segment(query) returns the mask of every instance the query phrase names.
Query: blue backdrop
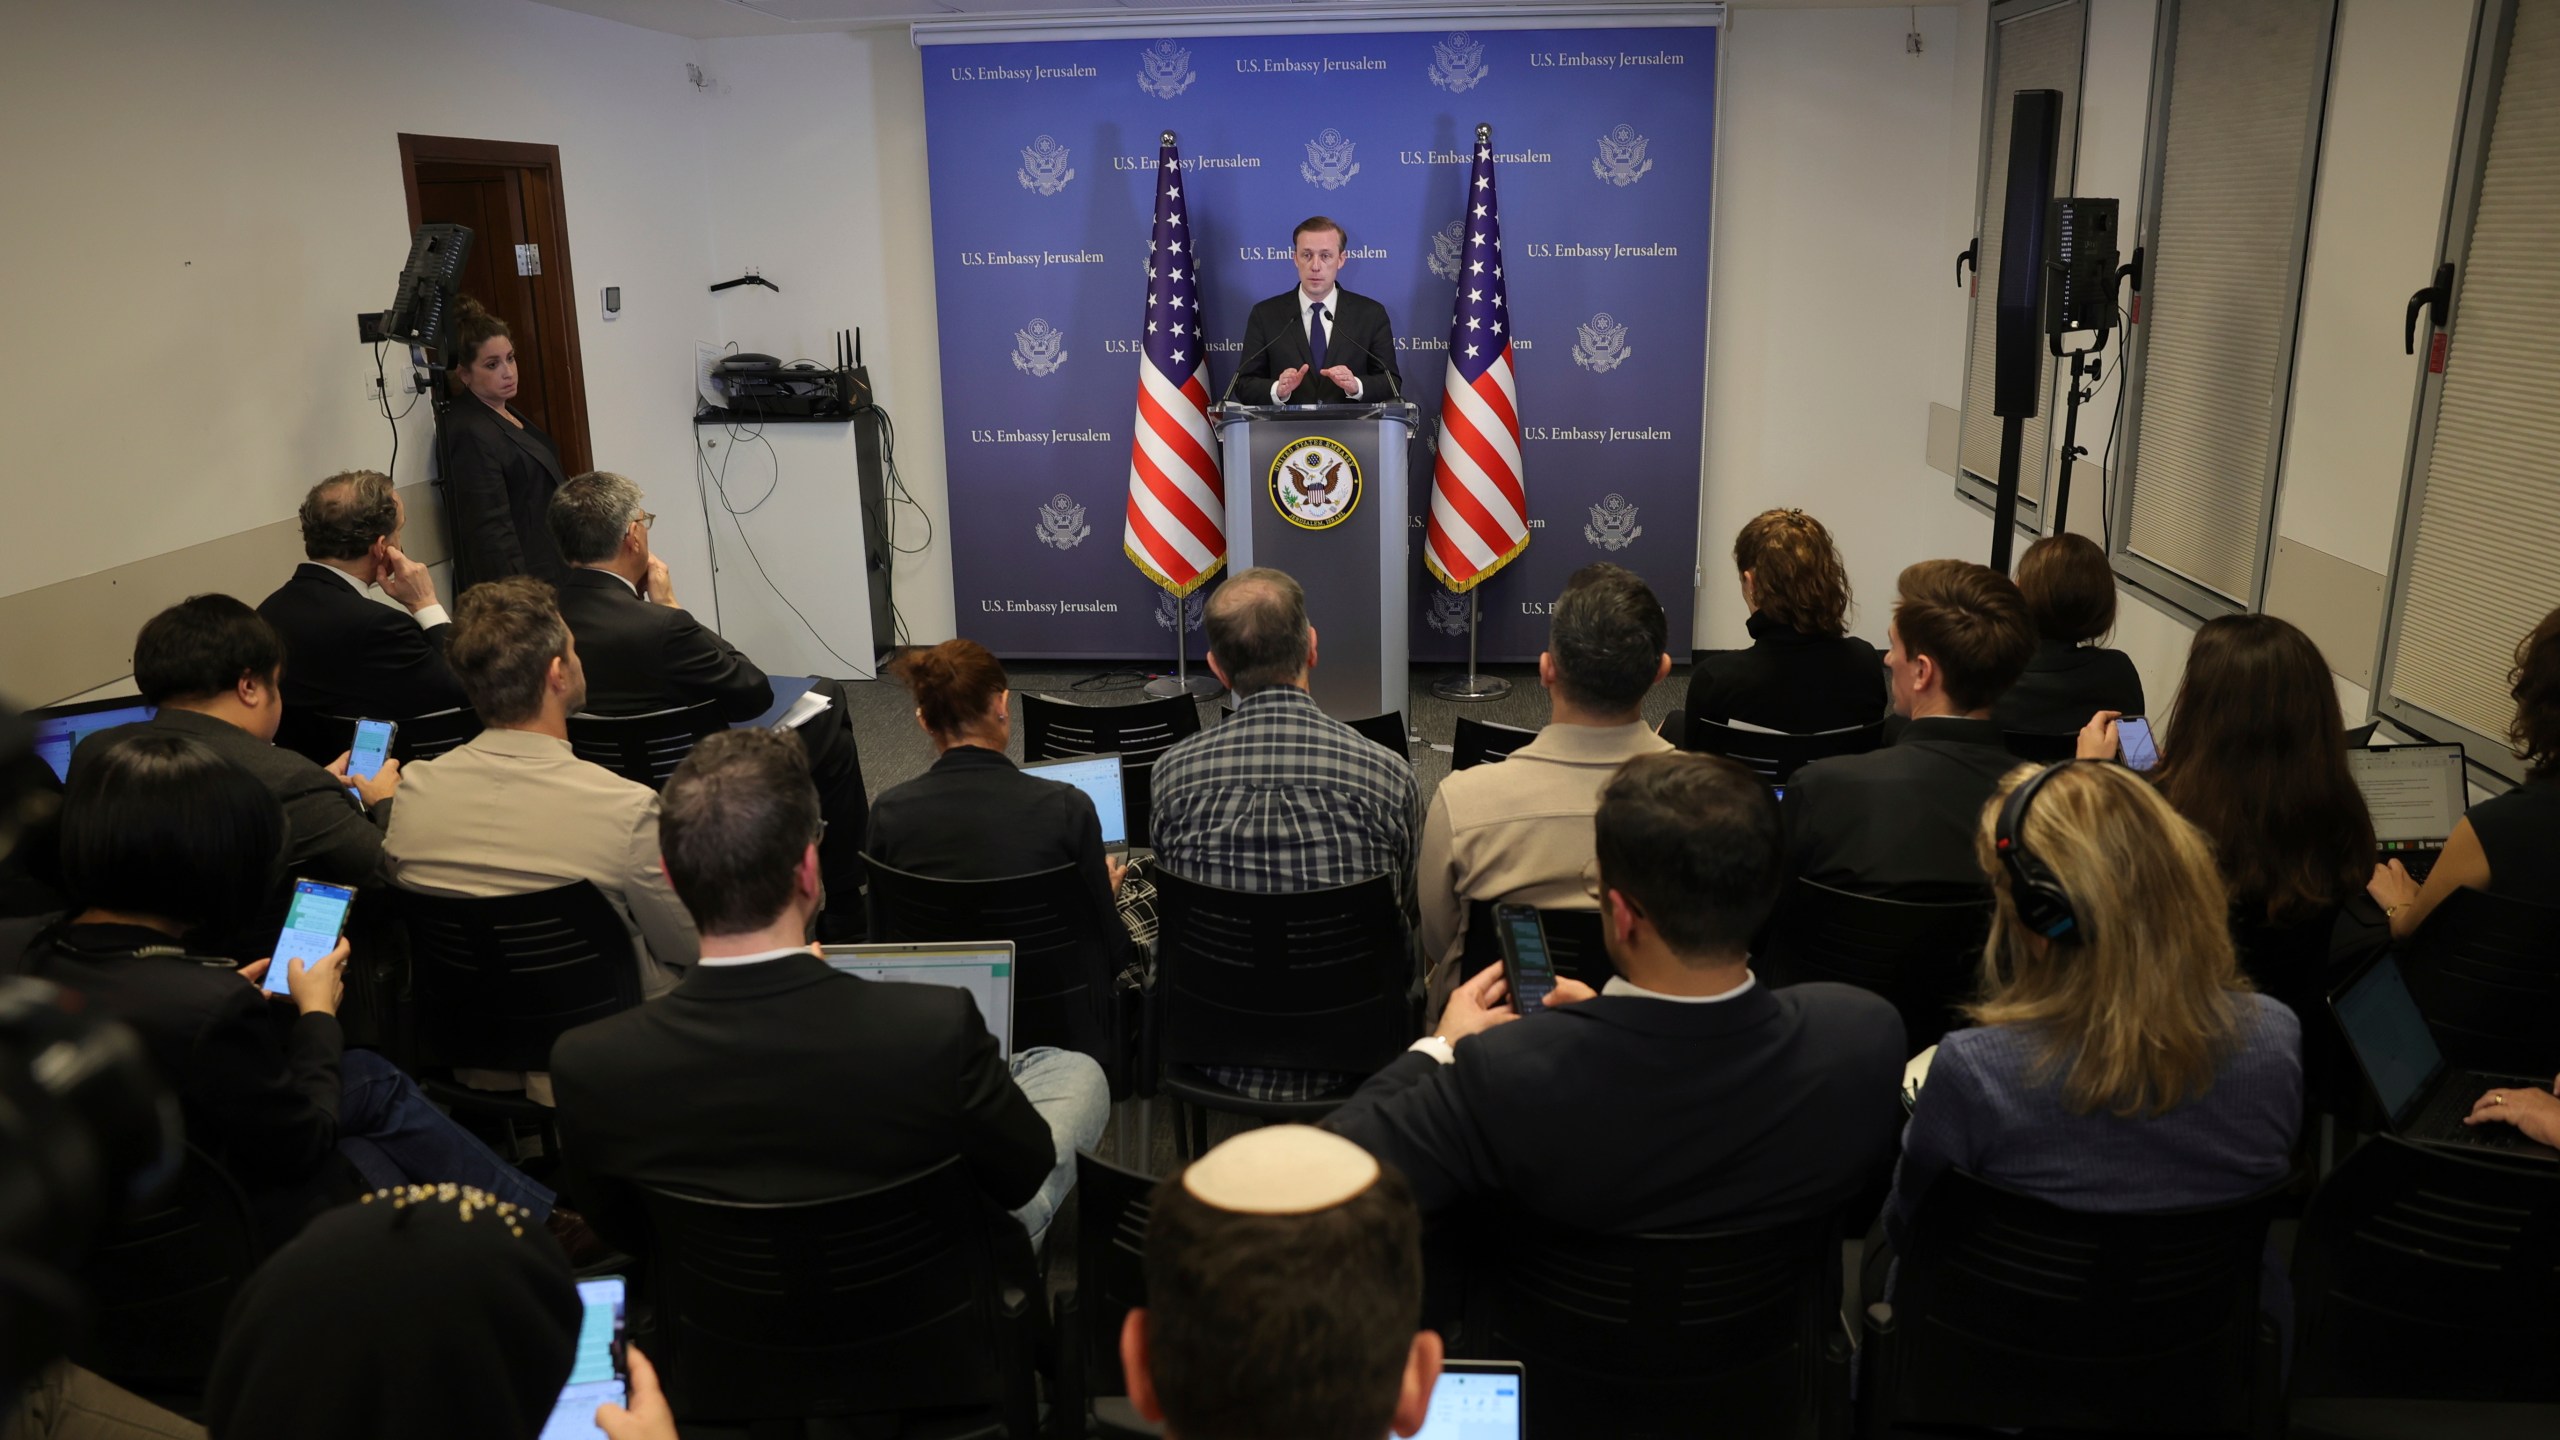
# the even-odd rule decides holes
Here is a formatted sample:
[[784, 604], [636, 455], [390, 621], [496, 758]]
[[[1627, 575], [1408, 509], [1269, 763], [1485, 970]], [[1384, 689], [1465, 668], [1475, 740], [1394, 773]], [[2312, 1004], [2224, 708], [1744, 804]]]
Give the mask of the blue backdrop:
[[[1436, 425], [1473, 128], [1490, 123], [1497, 160], [1532, 540], [1523, 555], [1481, 587], [1485, 657], [1528, 659], [1544, 647], [1546, 606], [1575, 568], [1604, 559], [1638, 570], [1666, 604], [1673, 654], [1689, 650], [1701, 452], [1717, 30], [1681, 27], [1266, 35], [931, 45], [925, 52], [930, 177], [959, 630], [1009, 657], [1157, 658], [1171, 650], [1176, 608], [1121, 553], [1158, 134], [1177, 132], [1208, 323], [1212, 395], [1232, 376], [1251, 304], [1294, 287], [1290, 230], [1307, 215], [1333, 216], [1348, 232], [1342, 287], [1383, 301], [1393, 318], [1406, 392]], [[1432, 461], [1426, 434], [1412, 454], [1412, 647], [1416, 660], [1463, 658], [1465, 599], [1447, 594], [1421, 565]], [[1199, 595], [1181, 608], [1196, 630]]]

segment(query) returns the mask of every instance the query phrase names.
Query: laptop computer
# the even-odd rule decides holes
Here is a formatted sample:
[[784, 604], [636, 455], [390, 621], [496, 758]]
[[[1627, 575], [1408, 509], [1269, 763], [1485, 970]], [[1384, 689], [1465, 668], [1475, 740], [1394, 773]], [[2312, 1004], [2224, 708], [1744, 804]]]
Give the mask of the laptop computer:
[[1519, 1362], [1451, 1359], [1445, 1362], [1433, 1391], [1426, 1421], [1414, 1440], [1521, 1440], [1526, 1434], [1523, 1368]]
[[158, 707], [131, 696], [46, 707], [26, 712], [35, 729], [34, 748], [59, 777], [66, 780], [71, 757], [82, 740], [99, 730], [152, 719]]
[[2451, 832], [2467, 811], [2468, 793], [2464, 751], [2459, 744], [2415, 744], [2348, 751], [2349, 768], [2364, 796], [2382, 861], [2399, 859], [2413, 877], [2423, 881]]
[[1121, 755], [1113, 754], [1025, 763], [1021, 768], [1042, 778], [1075, 785], [1093, 801], [1100, 819], [1106, 849], [1117, 854], [1128, 847], [1128, 827]]
[[2396, 1135], [2418, 1143], [2488, 1149], [2560, 1161], [2560, 1151], [2529, 1140], [2509, 1124], [2469, 1126], [2462, 1123], [2482, 1094], [2494, 1088], [2542, 1088], [2550, 1077], [2500, 1075], [2450, 1068], [2392, 955], [2386, 953], [2374, 959], [2331, 997], [2331, 1006], [2350, 1049]]
[[823, 946], [821, 952], [828, 964], [837, 970], [871, 980], [945, 985], [969, 991], [1003, 1058], [1012, 1058], [1015, 947], [1010, 940], [945, 944], [864, 944]]

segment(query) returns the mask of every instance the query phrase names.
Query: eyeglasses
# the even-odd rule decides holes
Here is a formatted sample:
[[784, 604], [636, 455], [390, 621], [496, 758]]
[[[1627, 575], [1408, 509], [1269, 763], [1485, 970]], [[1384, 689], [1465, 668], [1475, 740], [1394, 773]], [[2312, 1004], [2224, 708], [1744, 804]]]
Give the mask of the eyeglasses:
[[822, 818], [817, 821], [815, 830], [810, 843], [814, 845], [822, 844], [828, 829], [828, 821]]
[[653, 528], [656, 516], [650, 512], [642, 511], [637, 517], [637, 522], [645, 528]]
[[1603, 888], [1595, 859], [1586, 862], [1579, 873], [1582, 890], [1586, 897], [1596, 902], [1602, 898]]

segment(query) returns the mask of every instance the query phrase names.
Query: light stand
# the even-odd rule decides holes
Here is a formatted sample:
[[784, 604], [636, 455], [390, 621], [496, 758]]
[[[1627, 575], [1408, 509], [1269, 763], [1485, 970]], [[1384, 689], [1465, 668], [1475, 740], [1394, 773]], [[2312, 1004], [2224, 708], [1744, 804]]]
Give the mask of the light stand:
[[1509, 695], [1513, 687], [1508, 679], [1478, 673], [1478, 638], [1480, 607], [1478, 591], [1471, 589], [1469, 593], [1467, 674], [1455, 677], [1444, 677], [1432, 683], [1430, 692], [1441, 699], [1464, 703], [1496, 700]]
[[[2095, 357], [2107, 338], [2102, 331], [2098, 343], [2088, 348], [2067, 352], [2071, 363], [2070, 378], [2065, 397], [2066, 405], [2059, 473], [2054, 501], [2052, 534], [2066, 534], [2069, 497], [2075, 460], [2086, 453], [2086, 447], [2076, 444], [2076, 422], [2080, 407], [2094, 396], [2099, 385], [2099, 364]], [[2081, 388], [2085, 373], [2089, 388]]]
[[1176, 637], [1177, 671], [1174, 676], [1155, 676], [1144, 685], [1143, 692], [1153, 698], [1169, 698], [1186, 695], [1195, 700], [1206, 700], [1223, 692], [1225, 688], [1213, 675], [1190, 677], [1187, 670], [1188, 630], [1186, 598], [1168, 593], [1173, 602], [1173, 626]]

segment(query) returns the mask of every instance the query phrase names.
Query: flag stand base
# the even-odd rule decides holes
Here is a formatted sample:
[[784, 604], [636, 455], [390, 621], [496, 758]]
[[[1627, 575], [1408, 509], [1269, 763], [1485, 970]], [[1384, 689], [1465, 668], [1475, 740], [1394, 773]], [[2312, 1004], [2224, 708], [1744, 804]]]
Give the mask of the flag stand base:
[[1505, 678], [1478, 673], [1477, 662], [1478, 643], [1477, 638], [1480, 605], [1474, 590], [1469, 590], [1467, 674], [1445, 677], [1431, 683], [1430, 690], [1435, 697], [1455, 702], [1471, 703], [1495, 700], [1508, 696], [1513, 688], [1512, 683]]
[[[1196, 701], [1212, 698], [1223, 692], [1225, 688], [1213, 675], [1189, 676], [1187, 670], [1187, 646], [1178, 634], [1177, 647], [1177, 674], [1172, 676], [1155, 676], [1144, 685], [1143, 692], [1153, 698], [1169, 698], [1186, 695]], [[1178, 602], [1176, 608], [1177, 619], [1183, 614]]]

